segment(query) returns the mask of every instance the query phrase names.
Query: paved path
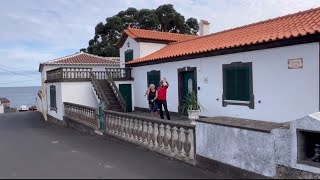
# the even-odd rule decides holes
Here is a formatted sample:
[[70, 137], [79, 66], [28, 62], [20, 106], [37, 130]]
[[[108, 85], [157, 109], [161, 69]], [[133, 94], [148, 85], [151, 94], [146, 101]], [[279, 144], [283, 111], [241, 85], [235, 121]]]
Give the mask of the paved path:
[[231, 173], [226, 174], [220, 170], [216, 172], [208, 172], [187, 164], [157, 156], [156, 154], [147, 151], [134, 145], [104, 139], [90, 136], [84, 135], [77, 131], [69, 129], [63, 129], [52, 126], [42, 121], [42, 117], [40, 113], [34, 112], [25, 112], [0, 115], [0, 178], [136, 178], [201, 178], [237, 178]]

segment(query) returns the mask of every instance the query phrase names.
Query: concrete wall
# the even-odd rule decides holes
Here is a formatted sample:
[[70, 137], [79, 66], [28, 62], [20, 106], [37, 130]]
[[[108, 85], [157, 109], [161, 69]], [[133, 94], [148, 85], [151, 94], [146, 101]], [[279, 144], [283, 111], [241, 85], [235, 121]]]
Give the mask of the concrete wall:
[[295, 121], [292, 121], [290, 125], [291, 133], [290, 144], [291, 154], [290, 152], [291, 158], [291, 160], [289, 166], [293, 168], [305, 171], [316, 173], [320, 173], [320, 168], [310, 166], [301, 164], [300, 165], [297, 161], [298, 148], [297, 141], [297, 129], [302, 130], [320, 132], [320, 112], [318, 112], [305, 117]]
[[266, 176], [273, 177], [277, 174], [277, 165], [287, 165], [290, 157], [288, 153], [289, 152], [288, 143], [289, 141], [288, 134], [290, 134], [288, 129], [276, 129], [271, 131], [271, 133], [262, 132], [237, 128], [228, 127], [224, 126], [197, 122], [196, 131], [196, 141], [197, 155], [198, 155], [230, 165]]
[[[225, 116], [260, 120], [276, 122], [286, 122], [304, 117], [306, 115], [319, 111], [319, 43], [306, 44], [240, 53], [174, 62], [143, 66], [133, 68], [132, 75], [134, 79], [135, 94], [134, 95], [136, 107], [148, 108], [148, 104], [145, 100], [144, 93], [147, 87], [147, 72], [153, 70], [161, 70], [161, 78], [167, 78], [170, 84], [168, 91], [168, 107], [170, 111], [178, 112], [178, 76], [177, 69], [188, 66], [193, 67], [197, 67], [197, 85], [202, 89], [198, 91], [198, 96], [200, 103], [208, 110], [201, 115], [210, 117], [219, 116]], [[221, 102], [223, 91], [222, 64], [228, 64], [239, 61], [246, 62], [252, 62], [253, 80], [253, 91], [255, 98], [255, 108], [251, 109], [245, 106], [230, 105], [223, 107]], [[303, 58], [305, 66], [301, 69], [288, 70], [288, 59]], [[204, 83], [204, 78], [208, 78], [208, 83]]]

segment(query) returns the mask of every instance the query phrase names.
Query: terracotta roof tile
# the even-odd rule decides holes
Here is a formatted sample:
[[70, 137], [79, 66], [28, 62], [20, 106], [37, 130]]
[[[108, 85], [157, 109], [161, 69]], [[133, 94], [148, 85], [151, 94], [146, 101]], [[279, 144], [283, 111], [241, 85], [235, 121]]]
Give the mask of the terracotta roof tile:
[[102, 57], [86, 53], [81, 52], [76, 54], [60, 58], [48, 61], [44, 63], [41, 64], [46, 65], [73, 65], [82, 64], [80, 65], [86, 64], [91, 65], [89, 64], [98, 65], [110, 65], [114, 64], [115, 65], [119, 65], [120, 59], [119, 57]]
[[319, 34], [320, 30], [320, 8], [316, 8], [305, 11], [276, 18], [236, 28], [231, 29], [205, 36], [181, 42], [172, 43], [160, 50], [143, 58], [136, 59], [126, 64], [133, 64], [151, 61], [158, 60], [187, 55], [196, 54], [223, 49], [257, 44], [267, 42], [303, 36], [311, 34]]
[[134, 39], [139, 39], [156, 40], [161, 41], [176, 42], [180, 42], [188, 40], [197, 38], [199, 36], [195, 35], [191, 35], [181, 34], [175, 33], [163, 32], [152, 30], [146, 30], [142, 29], [132, 28], [128, 27], [130, 28], [124, 30], [123, 33], [122, 37], [119, 40], [115, 45], [119, 47], [123, 46], [123, 44], [128, 36]]

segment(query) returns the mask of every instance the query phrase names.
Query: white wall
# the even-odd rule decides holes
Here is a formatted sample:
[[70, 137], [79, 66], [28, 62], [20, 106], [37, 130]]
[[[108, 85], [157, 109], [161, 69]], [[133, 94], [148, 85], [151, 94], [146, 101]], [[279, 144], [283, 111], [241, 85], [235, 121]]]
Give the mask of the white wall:
[[61, 82], [62, 88], [62, 101], [71, 103], [83, 105], [91, 107], [98, 108], [98, 103], [96, 98], [92, 90], [92, 86], [91, 82], [63, 82], [62, 84]]
[[4, 112], [4, 106], [5, 105], [1, 104], [1, 100], [0, 102], [0, 114], [3, 114]]
[[[165, 44], [157, 43], [137, 42], [133, 39], [130, 37], [128, 37], [124, 44], [120, 49], [120, 64], [121, 68], [124, 68], [125, 66], [125, 52], [130, 49], [133, 49], [134, 59], [140, 58], [144, 57], [161, 49], [167, 45]], [[128, 41], [130, 43], [130, 47], [127, 46]]]
[[[43, 114], [45, 119], [47, 120], [47, 116], [45, 115], [52, 113], [58, 117], [62, 117], [61, 114], [54, 114], [53, 112], [49, 112], [50, 110], [48, 108], [50, 104], [50, 94], [49, 96], [50, 88], [49, 90], [47, 89], [50, 85], [48, 87], [48, 83], [46, 83], [44, 83], [47, 78], [46, 75], [48, 74], [45, 72], [62, 67], [82, 68], [92, 68], [93, 71], [105, 71], [106, 68], [117, 68], [120, 66], [81, 66], [69, 65], [61, 66], [45, 65], [41, 73], [41, 77], [42, 87], [41, 89], [43, 98], [42, 101], [42, 107], [41, 111]], [[70, 94], [67, 87], [67, 86], [69, 86], [64, 84], [65, 85], [64, 91], [65, 89], [67, 93], [66, 95], [65, 95], [63, 91], [63, 96], [68, 96]], [[95, 105], [91, 102], [87, 103], [88, 102], [83, 102], [86, 103], [82, 105], [90, 104], [88, 105]], [[75, 84], [81, 84], [83, 82], [78, 83], [77, 81]], [[86, 82], [84, 83], [91, 84], [90, 82]], [[79, 86], [75, 85], [74, 87], [78, 87]], [[78, 92], [78, 90], [77, 90], [73, 92]], [[91, 101], [90, 97], [88, 101]], [[85, 91], [88, 92], [87, 88]], [[60, 102], [66, 102], [64, 101], [60, 100], [62, 101]], [[55, 84], [53, 83], [49, 83], [50, 84]], [[85, 87], [87, 87], [86, 84]], [[46, 98], [49, 97], [49, 99]], [[62, 83], [57, 83], [60, 84]], [[78, 85], [81, 86], [83, 85]], [[57, 102], [58, 104], [58, 99]]]
[[[46, 84], [46, 88], [47, 94], [46, 92], [47, 106], [47, 111], [48, 115], [49, 115], [56, 118], [60, 120], [63, 120], [63, 112], [64, 112], [62, 100], [62, 92], [61, 83], [48, 83]], [[57, 111], [54, 111], [50, 109], [50, 86], [52, 85], [56, 86], [56, 99]]]
[[[124, 53], [129, 49], [133, 49], [133, 53], [134, 59], [136, 59], [140, 57], [140, 47], [139, 42], [138, 44], [135, 40], [130, 37], [128, 37], [125, 42], [123, 46], [120, 49], [120, 67], [123, 68], [125, 67], [125, 55]], [[130, 43], [130, 47], [127, 46], [128, 41]]]
[[140, 44], [140, 58], [142, 58], [155, 52], [165, 47], [166, 45], [167, 44], [163, 44], [151, 43], [142, 42], [138, 44]]
[[[92, 90], [92, 86], [91, 82], [62, 82], [60, 83], [48, 83], [46, 84], [47, 90], [47, 98], [48, 104], [47, 108], [48, 110], [48, 114], [58, 119], [63, 120], [64, 110], [63, 102], [67, 102], [97, 108], [98, 108], [98, 103], [96, 98]], [[55, 84], [56, 88], [56, 92], [57, 112], [53, 111], [50, 110], [50, 86]]]
[[[212, 117], [217, 116], [226, 116], [278, 122], [284, 122], [297, 119], [309, 114], [319, 111], [319, 43], [308, 44], [277, 48], [211, 57], [175, 62], [136, 67], [133, 68], [132, 75], [134, 79], [135, 94], [134, 95], [136, 107], [148, 108], [148, 104], [145, 100], [144, 93], [147, 87], [147, 72], [153, 70], [161, 70], [161, 78], [167, 78], [170, 84], [168, 91], [168, 107], [170, 111], [178, 112], [178, 78], [177, 69], [188, 66], [193, 67], [197, 67], [197, 84], [202, 89], [198, 91], [198, 96], [200, 103], [208, 110], [201, 115]], [[221, 100], [223, 92], [222, 65], [240, 61], [245, 62], [252, 62], [253, 80], [253, 91], [255, 98], [255, 107], [253, 110], [245, 106], [229, 105], [223, 108]], [[304, 62], [304, 69], [288, 70], [288, 60], [294, 58], [303, 58]], [[208, 77], [208, 85], [203, 82], [205, 77]], [[257, 102], [261, 100], [261, 105]]]
[[43, 103], [41, 98], [37, 95], [36, 101], [37, 111], [42, 112], [43, 112]]

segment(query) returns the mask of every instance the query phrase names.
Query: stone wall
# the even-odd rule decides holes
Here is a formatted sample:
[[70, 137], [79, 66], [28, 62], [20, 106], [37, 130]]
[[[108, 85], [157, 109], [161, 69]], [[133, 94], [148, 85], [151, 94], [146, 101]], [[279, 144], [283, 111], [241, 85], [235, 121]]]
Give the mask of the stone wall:
[[67, 127], [67, 125], [65, 121], [64, 120], [60, 120], [54, 117], [49, 115], [48, 113], [47, 115], [48, 121], [47, 119], [48, 123], [49, 123], [57, 125], [61, 127]]
[[64, 116], [64, 120], [67, 124], [67, 127], [70, 128], [74, 129], [86, 134], [94, 135], [95, 134], [94, 130], [95, 131], [93, 128], [89, 127], [78, 122], [67, 118], [65, 117]]
[[[234, 119], [233, 121], [230, 121], [230, 127], [226, 124], [220, 124], [216, 121], [206, 122], [197, 122], [196, 131], [196, 143], [197, 155], [210, 159], [234, 166], [235, 167], [270, 177], [276, 176], [278, 164], [284, 165], [288, 165], [290, 161], [290, 149], [286, 148], [288, 147], [290, 131], [287, 127], [281, 129], [281, 125], [273, 124], [268, 123], [256, 125], [257, 121], [239, 120]], [[222, 123], [229, 121], [226, 118]]]

